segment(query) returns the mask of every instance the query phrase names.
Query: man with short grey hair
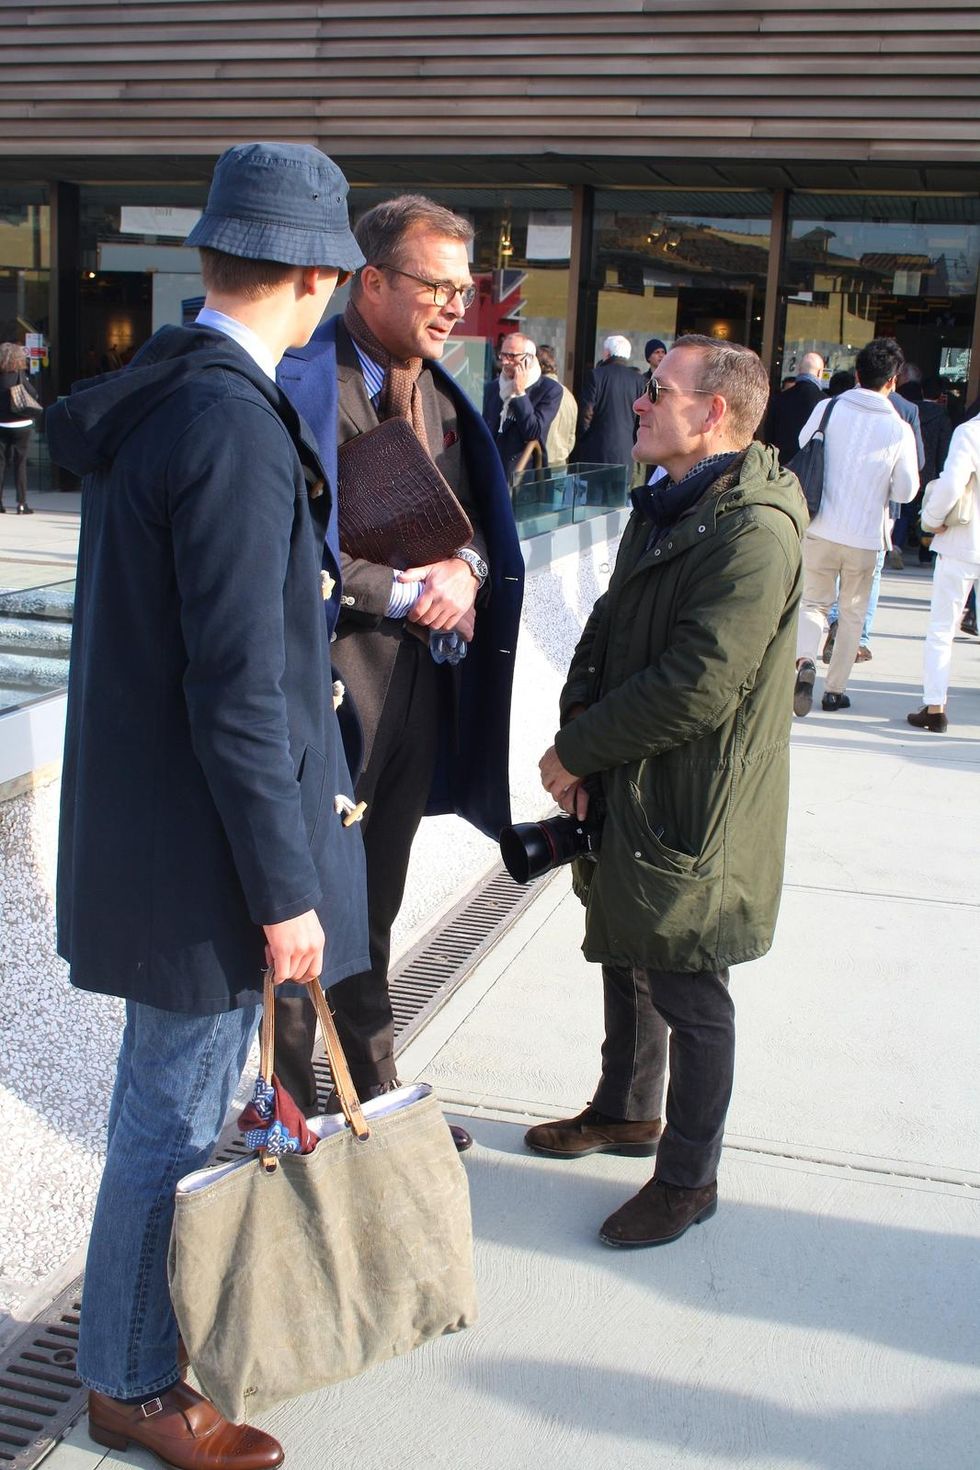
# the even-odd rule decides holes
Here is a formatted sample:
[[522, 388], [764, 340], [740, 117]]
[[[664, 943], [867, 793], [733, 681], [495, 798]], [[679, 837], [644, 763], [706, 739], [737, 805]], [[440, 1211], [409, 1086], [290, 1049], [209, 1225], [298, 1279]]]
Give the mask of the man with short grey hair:
[[[637, 461], [664, 466], [668, 478], [633, 492], [634, 511], [625, 531], [608, 591], [596, 603], [572, 660], [560, 701], [561, 729], [540, 763], [542, 783], [564, 809], [599, 828], [598, 856], [575, 861], [573, 883], [587, 907], [584, 953], [603, 968], [605, 1026], [600, 1083], [584, 1113], [529, 1129], [526, 1146], [551, 1157], [573, 1159], [597, 1152], [657, 1156], [654, 1178], [602, 1225], [601, 1240], [614, 1247], [657, 1246], [673, 1240], [716, 1211], [718, 1166], [734, 1070], [734, 1010], [728, 990], [729, 966], [764, 954], [771, 944], [781, 889], [788, 803], [790, 718], [784, 691], [793, 663], [805, 506], [798, 482], [753, 436], [765, 408], [769, 382], [758, 356], [746, 348], [696, 335], [680, 338], [655, 370], [638, 404]], [[671, 1076], [663, 1109], [668, 1052]]]

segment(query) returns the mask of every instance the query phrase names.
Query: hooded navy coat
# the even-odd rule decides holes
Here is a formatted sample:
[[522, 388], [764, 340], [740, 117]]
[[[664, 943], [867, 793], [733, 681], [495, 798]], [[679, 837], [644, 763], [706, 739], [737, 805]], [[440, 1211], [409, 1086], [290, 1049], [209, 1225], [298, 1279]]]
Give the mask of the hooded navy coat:
[[353, 793], [332, 701], [329, 637], [340, 589], [324, 604], [321, 568], [339, 582], [339, 566], [328, 536], [332, 495], [308, 432], [293, 407], [240, 346], [210, 329], [167, 327], [157, 333], [128, 369], [81, 384], [48, 414], [49, 443], [54, 461], [85, 477], [69, 687], [58, 875], [58, 948], [70, 965], [73, 985], [177, 1011], [208, 1014], [259, 1002], [265, 942], [262, 927], [316, 909], [327, 937], [322, 982], [329, 985], [368, 966], [363, 847], [358, 828], [344, 828], [333, 798]]
[[[524, 584], [524, 566], [508, 488], [494, 443], [480, 415], [457, 384], [436, 362], [428, 364], [438, 383], [449, 392], [457, 413], [470, 487], [482, 527], [490, 570], [490, 583], [479, 606], [473, 642], [459, 668], [457, 720], [440, 726], [440, 749], [425, 814], [456, 813], [493, 838], [510, 822], [509, 775], [509, 730], [511, 695]], [[337, 329], [339, 316], [320, 325], [307, 347], [288, 351], [280, 365], [279, 379], [292, 401], [314, 432], [325, 465], [335, 474], [338, 406], [337, 374], [361, 370], [337, 365]], [[371, 613], [357, 606], [355, 596], [341, 609], [337, 660], [365, 723], [365, 742], [369, 747], [391, 673], [393, 642], [386, 638], [379, 652], [370, 638], [371, 629], [381, 623], [390, 582], [378, 609]]]

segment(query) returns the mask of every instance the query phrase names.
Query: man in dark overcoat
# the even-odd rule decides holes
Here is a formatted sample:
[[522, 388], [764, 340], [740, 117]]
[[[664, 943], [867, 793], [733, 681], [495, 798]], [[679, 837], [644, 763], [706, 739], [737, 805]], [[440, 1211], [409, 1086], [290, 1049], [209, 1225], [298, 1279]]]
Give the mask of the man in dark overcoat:
[[529, 444], [536, 442], [540, 445], [543, 467], [547, 467], [547, 438], [562, 401], [561, 385], [557, 379], [543, 375], [535, 342], [524, 334], [514, 333], [504, 338], [499, 353], [501, 373], [487, 385], [484, 395], [483, 417], [497, 447], [508, 483], [514, 482], [518, 464]]
[[348, 225], [346, 180], [330, 159], [311, 146], [248, 144], [230, 149], [218, 160], [206, 210], [186, 243], [200, 246], [206, 303], [193, 328], [161, 328], [127, 368], [81, 384], [47, 416], [54, 461], [85, 477], [68, 703], [58, 875], [58, 943], [76, 986], [124, 998], [126, 1019], [108, 1122], [108, 1150], [88, 1251], [77, 1371], [89, 1388], [89, 1431], [103, 1445], [141, 1444], [171, 1466], [254, 1470], [282, 1463], [282, 1448], [267, 1434], [228, 1422], [182, 1378], [166, 1272], [175, 1185], [210, 1159], [258, 1023], [264, 966], [273, 965], [275, 982], [334, 983], [365, 967], [368, 949], [363, 848], [359, 829], [342, 823], [354, 796], [334, 707], [328, 640], [340, 601], [338, 550], [331, 529], [332, 485], [305, 425], [274, 380], [284, 348], [308, 341], [339, 279], [363, 260]]
[[[362, 1097], [374, 1097], [397, 1085], [393, 1014], [387, 985], [391, 929], [402, 901], [412, 844], [423, 814], [457, 813], [494, 839], [510, 819], [508, 768], [510, 702], [524, 571], [507, 485], [489, 433], [467, 397], [437, 363], [448, 337], [474, 296], [466, 251], [473, 234], [469, 222], [421, 196], [401, 196], [371, 210], [357, 223], [356, 234], [367, 263], [358, 276], [346, 312], [321, 326], [307, 348], [286, 354], [279, 380], [315, 432], [324, 455], [393, 416], [405, 417], [461, 502], [474, 528], [471, 542], [441, 562], [400, 571], [341, 553], [344, 593], [332, 657], [364, 726], [364, 765], [355, 790], [367, 806], [364, 818], [371, 938], [371, 967], [332, 991], [331, 999], [353, 1077]], [[277, 1003], [278, 1071], [304, 1109], [316, 1111], [317, 1098], [311, 1055], [315, 1031], [312, 1006], [292, 997]], [[430, 636], [452, 632], [465, 655], [456, 666], [434, 660]], [[459, 1148], [470, 1146], [465, 1129], [452, 1129]]]
[[807, 352], [801, 358], [794, 385], [786, 390], [771, 395], [761, 436], [763, 440], [777, 450], [781, 463], [787, 464], [800, 449], [799, 434], [817, 404], [826, 398], [822, 382], [824, 360], [817, 352]]
[[572, 458], [577, 462], [619, 466], [631, 464], [635, 424], [634, 404], [643, 390], [643, 374], [629, 364], [631, 345], [629, 339], [619, 334], [604, 339], [602, 360], [587, 376], [580, 402], [578, 436]]

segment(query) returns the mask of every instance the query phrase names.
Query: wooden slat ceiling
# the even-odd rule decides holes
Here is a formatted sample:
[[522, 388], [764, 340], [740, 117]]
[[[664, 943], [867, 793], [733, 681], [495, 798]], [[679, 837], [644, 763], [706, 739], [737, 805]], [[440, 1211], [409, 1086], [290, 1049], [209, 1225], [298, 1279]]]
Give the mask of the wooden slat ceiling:
[[654, 184], [819, 186], [820, 168], [829, 168], [833, 183], [886, 187], [891, 174], [902, 188], [977, 188], [980, 147], [980, 10], [975, 0], [814, 0], [498, 0], [459, 0], [453, 5], [385, 0], [249, 3], [241, 0], [4, 0], [0, 6], [0, 176], [25, 178], [55, 172], [64, 177], [206, 176], [215, 154], [231, 143], [255, 136], [317, 143], [361, 180], [412, 178]]

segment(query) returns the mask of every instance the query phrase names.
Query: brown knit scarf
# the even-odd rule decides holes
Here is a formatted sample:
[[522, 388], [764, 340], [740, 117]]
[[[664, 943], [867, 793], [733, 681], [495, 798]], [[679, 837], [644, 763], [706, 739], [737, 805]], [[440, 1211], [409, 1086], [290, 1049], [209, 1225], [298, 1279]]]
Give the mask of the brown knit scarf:
[[423, 366], [423, 358], [417, 357], [401, 360], [394, 357], [377, 338], [365, 322], [351, 299], [344, 310], [344, 324], [353, 341], [385, 371], [378, 416], [382, 421], [400, 416], [408, 421], [426, 452], [432, 457], [427, 438], [422, 398], [418, 382]]

